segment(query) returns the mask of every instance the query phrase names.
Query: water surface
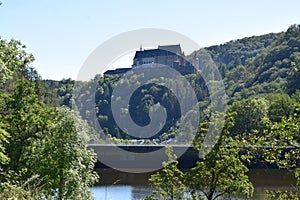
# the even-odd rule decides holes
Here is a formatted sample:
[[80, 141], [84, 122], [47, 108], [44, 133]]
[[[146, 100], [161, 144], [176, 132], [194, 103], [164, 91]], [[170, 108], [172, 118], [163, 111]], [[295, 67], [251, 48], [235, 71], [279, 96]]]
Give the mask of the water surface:
[[[92, 188], [93, 193], [96, 200], [139, 200], [143, 198], [148, 195], [151, 195], [151, 189], [148, 184], [148, 179], [152, 173], [140, 174], [135, 174], [120, 172], [114, 170], [108, 169], [98, 171], [101, 178], [100, 182]], [[273, 190], [286, 189], [288, 190], [293, 189], [293, 185], [295, 184], [295, 180], [293, 174], [285, 170], [273, 169], [251, 169], [248, 174], [250, 179], [253, 184], [255, 188], [254, 194], [252, 200], [265, 200], [265, 194], [267, 190]]]

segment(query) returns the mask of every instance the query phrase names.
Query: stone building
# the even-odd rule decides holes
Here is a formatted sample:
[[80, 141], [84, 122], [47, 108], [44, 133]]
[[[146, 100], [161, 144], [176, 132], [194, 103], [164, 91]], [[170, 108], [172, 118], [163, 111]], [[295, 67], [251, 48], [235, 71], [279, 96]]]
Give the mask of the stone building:
[[[149, 49], [143, 50], [141, 47], [139, 51], [136, 51], [133, 61], [132, 68], [138, 67], [146, 64], [150, 64], [154, 63], [159, 64], [166, 65], [175, 69], [184, 75], [187, 74], [191, 74], [195, 72], [194, 68], [189, 62], [185, 60], [185, 56], [184, 53], [181, 48], [180, 44], [176, 44], [178, 45], [159, 45], [157, 49]], [[119, 74], [117, 75], [123, 74], [132, 69], [130, 68], [118, 68], [120, 69], [113, 70], [109, 70], [104, 73], [104, 75], [112, 75]]]
[[184, 66], [186, 65], [186, 62], [184, 58], [184, 54], [181, 49], [180, 44], [176, 45], [171, 45], [161, 46], [159, 45], [157, 49], [153, 49], [136, 51], [135, 57], [134, 58], [132, 67], [136, 67], [145, 64], [149, 64], [154, 63], [166, 65], [171, 67]]

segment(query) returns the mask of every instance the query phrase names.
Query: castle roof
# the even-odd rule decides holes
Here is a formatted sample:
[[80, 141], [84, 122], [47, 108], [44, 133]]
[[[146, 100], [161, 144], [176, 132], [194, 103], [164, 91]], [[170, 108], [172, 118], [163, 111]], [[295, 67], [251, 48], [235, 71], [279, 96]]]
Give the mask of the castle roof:
[[151, 50], [136, 51], [134, 59], [141, 58], [146, 58], [153, 57], [162, 56], [175, 55], [175, 53], [167, 51], [168, 50], [156, 49], [149, 49]]
[[161, 49], [167, 51], [172, 52], [178, 55], [181, 55], [182, 53], [181, 47], [179, 43], [178, 45], [161, 45], [163, 46], [159, 45], [158, 48], [159, 49]]
[[179, 43], [178, 45], [160, 45], [159, 44], [158, 49], [153, 49], [140, 51], [136, 51], [136, 53], [134, 59], [141, 58], [145, 58], [161, 56], [175, 55], [175, 54], [179, 55], [183, 55], [182, 54], [181, 48]]

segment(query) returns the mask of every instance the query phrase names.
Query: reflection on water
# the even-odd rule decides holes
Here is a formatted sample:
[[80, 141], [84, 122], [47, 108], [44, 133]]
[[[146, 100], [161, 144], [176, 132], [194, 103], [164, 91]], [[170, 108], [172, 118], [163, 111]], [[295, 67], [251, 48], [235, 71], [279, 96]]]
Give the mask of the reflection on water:
[[98, 200], [139, 200], [143, 198], [148, 195], [152, 194], [150, 188], [145, 186], [121, 186], [115, 185], [113, 186], [96, 186], [92, 188], [94, 195], [95, 199]]
[[[96, 200], [138, 200], [148, 195], [151, 195], [151, 188], [149, 188], [147, 181], [151, 173], [143, 174], [132, 174], [120, 172], [114, 170], [108, 169], [98, 171], [101, 178], [101, 182], [92, 188]], [[254, 195], [252, 199], [259, 200], [265, 199], [265, 194], [266, 190], [292, 189], [294, 184], [295, 184], [295, 180], [292, 174], [285, 170], [271, 169], [253, 169], [249, 171], [249, 177], [255, 188]]]

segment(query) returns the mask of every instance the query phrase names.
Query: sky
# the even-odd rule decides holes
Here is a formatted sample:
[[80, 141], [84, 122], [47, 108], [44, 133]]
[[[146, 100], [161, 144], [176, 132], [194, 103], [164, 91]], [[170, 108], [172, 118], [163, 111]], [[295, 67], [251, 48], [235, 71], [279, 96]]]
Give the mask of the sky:
[[[0, 8], [0, 35], [2, 39], [17, 39], [27, 46], [28, 51], [34, 55], [35, 59], [33, 65], [44, 79], [50, 79], [59, 80], [63, 78], [76, 78], [81, 67], [93, 50], [112, 37], [128, 31], [144, 28], [155, 28], [173, 30], [190, 38], [202, 47], [221, 44], [231, 40], [274, 32], [286, 31], [290, 25], [300, 23], [300, 0], [287, 0], [283, 1], [269, 0], [253, 0], [249, 1], [233, 0], [194, 0], [181, 1], [177, 0], [153, 0], [149, 1], [137, 0], [118, 1], [114, 0], [107, 1], [93, 0], [80, 1], [74, 0], [0, 0], [2, 4]], [[132, 57], [128, 56], [115, 63], [115, 67], [129, 67], [132, 62]]]

